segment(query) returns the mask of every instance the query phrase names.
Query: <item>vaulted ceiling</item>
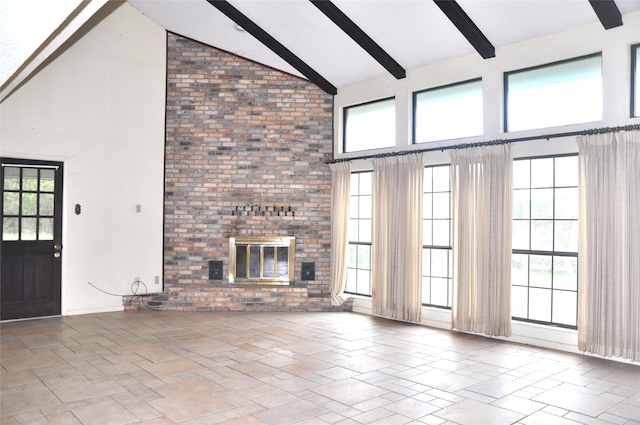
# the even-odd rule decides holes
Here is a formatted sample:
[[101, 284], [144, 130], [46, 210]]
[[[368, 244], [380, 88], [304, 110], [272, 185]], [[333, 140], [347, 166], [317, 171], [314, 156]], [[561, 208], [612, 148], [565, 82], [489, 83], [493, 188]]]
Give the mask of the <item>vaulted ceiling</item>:
[[[408, 70], [452, 58], [475, 54], [486, 59], [499, 55], [500, 47], [565, 31], [590, 24], [600, 25], [603, 32], [624, 24], [626, 15], [640, 10], [640, 0], [325, 0], [126, 0], [129, 4], [167, 30], [286, 72], [308, 78], [330, 93], [335, 93], [342, 87], [385, 75], [403, 78]], [[34, 7], [35, 0], [1, 0], [0, 4], [2, 51], [2, 98], [38, 65], [95, 13], [108, 0], [37, 0], [43, 3], [44, 10]]]

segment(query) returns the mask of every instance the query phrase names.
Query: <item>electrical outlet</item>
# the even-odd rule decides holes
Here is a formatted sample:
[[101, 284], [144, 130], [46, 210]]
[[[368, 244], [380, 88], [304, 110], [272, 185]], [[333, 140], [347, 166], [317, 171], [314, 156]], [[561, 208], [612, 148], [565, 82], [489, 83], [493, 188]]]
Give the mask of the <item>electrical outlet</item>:
[[154, 279], [154, 284], [160, 284], [160, 276], [155, 276]]
[[140, 277], [135, 277], [134, 280], [134, 282], [139, 282], [140, 281]]

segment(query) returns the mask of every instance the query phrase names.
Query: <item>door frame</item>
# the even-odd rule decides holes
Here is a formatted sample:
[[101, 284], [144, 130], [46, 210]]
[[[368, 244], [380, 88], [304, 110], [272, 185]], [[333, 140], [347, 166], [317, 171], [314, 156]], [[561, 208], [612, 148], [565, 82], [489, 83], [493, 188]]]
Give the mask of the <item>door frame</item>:
[[[4, 176], [4, 167], [14, 165], [21, 168], [36, 168], [43, 169], [47, 168], [55, 170], [54, 205], [54, 211], [53, 240], [46, 240], [40, 242], [50, 242], [52, 256], [56, 251], [59, 255], [54, 262], [54, 271], [55, 275], [53, 279], [54, 289], [52, 297], [52, 314], [39, 314], [34, 316], [24, 315], [26, 316], [7, 320], [23, 320], [34, 319], [51, 316], [58, 316], [62, 315], [63, 294], [63, 263], [64, 255], [62, 255], [63, 245], [65, 216], [64, 211], [65, 186], [64, 183], [64, 161], [58, 160], [52, 160], [21, 158], [9, 156], [1, 156], [0, 160], [2, 164], [2, 175]], [[4, 188], [4, 182], [0, 182], [0, 188]], [[3, 235], [3, 229], [0, 229], [0, 235]], [[0, 237], [0, 243], [4, 243], [4, 241]], [[0, 202], [4, 205], [4, 198]], [[3, 218], [4, 213], [0, 210]], [[54, 245], [59, 247], [53, 249]], [[39, 187], [37, 192], [40, 192]]]

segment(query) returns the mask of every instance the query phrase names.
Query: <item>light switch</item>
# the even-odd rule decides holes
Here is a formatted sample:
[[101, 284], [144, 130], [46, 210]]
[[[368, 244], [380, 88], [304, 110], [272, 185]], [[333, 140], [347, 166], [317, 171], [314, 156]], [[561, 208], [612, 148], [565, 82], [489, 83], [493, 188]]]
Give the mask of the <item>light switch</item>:
[[136, 204], [136, 213], [141, 213], [141, 204]]

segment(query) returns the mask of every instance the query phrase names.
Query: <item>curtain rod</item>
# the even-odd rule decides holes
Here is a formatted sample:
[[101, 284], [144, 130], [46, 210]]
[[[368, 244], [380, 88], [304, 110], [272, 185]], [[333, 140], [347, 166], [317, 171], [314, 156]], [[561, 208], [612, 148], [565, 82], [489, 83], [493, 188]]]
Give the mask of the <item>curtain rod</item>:
[[354, 157], [334, 159], [324, 162], [327, 164], [386, 157], [407, 155], [419, 153], [450, 150], [513, 143], [542, 139], [548, 139], [575, 136], [612, 133], [626, 131], [640, 130], [640, 124], [632, 124], [628, 125], [613, 127], [604, 127], [579, 131], [545, 134], [546, 135], [531, 136], [509, 139], [500, 139], [471, 143], [466, 143], [439, 147], [400, 151], [366, 155]]

